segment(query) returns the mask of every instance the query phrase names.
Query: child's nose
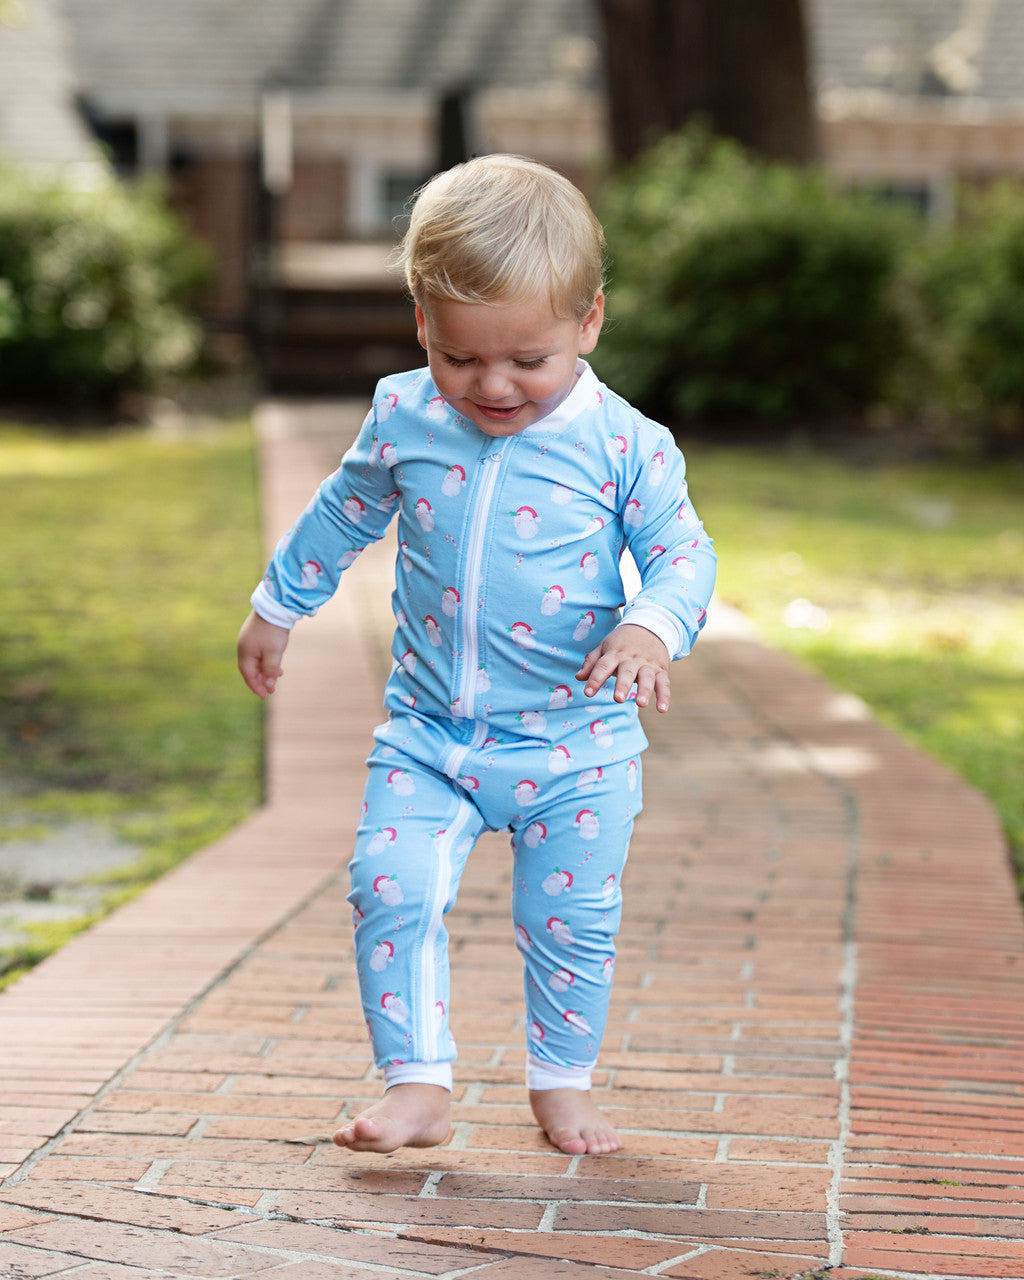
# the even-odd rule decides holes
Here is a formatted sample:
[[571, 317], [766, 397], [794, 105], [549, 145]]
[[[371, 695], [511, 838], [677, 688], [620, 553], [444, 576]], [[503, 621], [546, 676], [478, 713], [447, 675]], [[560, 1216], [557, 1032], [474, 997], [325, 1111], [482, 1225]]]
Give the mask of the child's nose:
[[506, 373], [499, 367], [488, 367], [484, 366], [478, 372], [478, 385], [479, 393], [483, 398], [495, 400], [501, 399], [510, 393], [512, 386], [511, 382]]

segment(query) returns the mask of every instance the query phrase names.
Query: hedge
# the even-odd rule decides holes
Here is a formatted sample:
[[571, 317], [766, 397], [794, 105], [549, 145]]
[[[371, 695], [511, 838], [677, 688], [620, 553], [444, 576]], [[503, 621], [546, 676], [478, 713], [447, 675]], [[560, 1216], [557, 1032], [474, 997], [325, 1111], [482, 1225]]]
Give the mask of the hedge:
[[979, 445], [1024, 443], [1024, 186], [1005, 183], [984, 194], [964, 194], [961, 219], [952, 227], [930, 226], [920, 214], [867, 193], [845, 190], [822, 172], [755, 160], [735, 144], [696, 128], [671, 136], [608, 180], [599, 205], [609, 244], [608, 322], [595, 358], [599, 371], [623, 394], [657, 416], [683, 421], [740, 420], [770, 429], [780, 424], [878, 421], [938, 425], [941, 437]]
[[202, 329], [190, 312], [209, 276], [209, 259], [151, 187], [129, 188], [112, 180], [94, 189], [81, 189], [4, 165], [0, 169], [0, 395], [92, 405], [112, 401], [123, 391], [150, 388], [163, 377], [190, 368], [202, 347]]

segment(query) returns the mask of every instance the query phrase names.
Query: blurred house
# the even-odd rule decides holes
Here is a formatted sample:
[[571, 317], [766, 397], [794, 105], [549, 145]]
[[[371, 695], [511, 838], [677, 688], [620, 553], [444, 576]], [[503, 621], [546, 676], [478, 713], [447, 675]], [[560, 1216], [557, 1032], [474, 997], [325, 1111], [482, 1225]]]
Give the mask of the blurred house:
[[64, 23], [59, 0], [37, 0], [29, 7], [25, 0], [0, 0], [0, 159], [7, 158], [40, 171], [74, 172], [82, 182], [95, 181], [106, 169], [91, 134], [76, 105], [78, 81], [69, 55], [69, 32]]
[[1024, 174], [1024, 4], [1019, 0], [805, 0], [816, 64], [815, 70], [825, 158], [835, 173], [848, 180], [869, 183], [913, 199], [934, 216], [944, 219], [953, 213], [958, 183], [986, 183], [1000, 176]]
[[[394, 220], [419, 184], [462, 152], [506, 150], [529, 154], [558, 165], [580, 182], [604, 152], [597, 51], [589, 0], [274, 0], [61, 0], [73, 47], [83, 110], [120, 171], [168, 173], [175, 202], [217, 250], [221, 270], [210, 316], [215, 328], [242, 329], [252, 305], [252, 265], [267, 242], [275, 247], [262, 275], [289, 279], [291, 304], [306, 308], [306, 348], [333, 301], [321, 286], [333, 281], [364, 292], [361, 311], [352, 323], [394, 330], [397, 323], [386, 299], [372, 294], [385, 256], [366, 245], [394, 239]], [[267, 315], [286, 300], [278, 293], [262, 307], [260, 324], [276, 326], [282, 317]], [[447, 145], [442, 158], [441, 119]]]
[[[221, 270], [208, 315], [214, 332], [280, 334], [292, 324], [296, 344], [311, 352], [320, 333], [326, 379], [333, 377], [331, 347], [344, 327], [380, 338], [378, 354], [410, 326], [394, 308], [395, 285], [383, 285], [385, 249], [408, 198], [422, 180], [467, 152], [503, 150], [525, 153], [558, 165], [586, 188], [595, 181], [607, 156], [597, 4], [592, 0], [118, 0], [0, 0], [0, 14], [22, 11], [24, 30], [0, 30], [0, 149], [22, 154], [80, 146], [83, 119], [121, 173], [164, 173], [176, 203], [216, 251]], [[941, 217], [950, 207], [957, 179], [980, 180], [1024, 170], [1024, 0], [806, 0], [826, 160], [839, 176], [908, 196]], [[340, 290], [360, 304], [345, 320], [334, 305]], [[33, 134], [32, 112], [40, 125], [46, 96], [54, 115]], [[67, 110], [73, 89], [80, 115]]]

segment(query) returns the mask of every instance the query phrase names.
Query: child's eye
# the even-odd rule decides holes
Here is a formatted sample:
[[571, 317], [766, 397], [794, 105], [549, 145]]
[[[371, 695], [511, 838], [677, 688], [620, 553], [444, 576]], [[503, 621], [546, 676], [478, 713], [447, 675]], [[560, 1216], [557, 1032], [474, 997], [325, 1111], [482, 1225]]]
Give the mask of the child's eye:
[[447, 364], [459, 368], [466, 367], [472, 363], [472, 358], [458, 358], [444, 353], [444, 359]]
[[521, 360], [516, 362], [519, 367], [528, 370], [533, 370], [538, 369], [544, 366], [546, 362], [546, 357], [540, 357], [529, 360]]

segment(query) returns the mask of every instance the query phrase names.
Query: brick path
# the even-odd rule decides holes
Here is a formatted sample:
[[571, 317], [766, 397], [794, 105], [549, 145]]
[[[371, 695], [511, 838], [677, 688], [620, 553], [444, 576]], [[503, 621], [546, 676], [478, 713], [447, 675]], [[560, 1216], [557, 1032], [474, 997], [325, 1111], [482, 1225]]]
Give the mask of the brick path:
[[[481, 1280], [621, 1280], [642, 1274], [696, 1280], [812, 1275], [1024, 1277], [1024, 1005], [1024, 935], [998, 825], [985, 802], [950, 774], [904, 745], [818, 679], [721, 624], [678, 669], [673, 715], [648, 719], [647, 806], [634, 840], [614, 998], [599, 1088], [627, 1143], [619, 1156], [571, 1159], [547, 1147], [524, 1106], [520, 979], [506, 919], [509, 885], [503, 839], [489, 836], [471, 859], [454, 919], [458, 1077], [455, 1136], [446, 1148], [381, 1157], [340, 1152], [326, 1140], [339, 1118], [376, 1094], [354, 987], [343, 869], [386, 661], [388, 551], [362, 556], [342, 597], [296, 633], [271, 719], [268, 806], [0, 995], [0, 1277], [358, 1280], [477, 1277]], [[280, 533], [326, 468], [354, 411], [268, 405], [263, 414], [268, 535]]]

